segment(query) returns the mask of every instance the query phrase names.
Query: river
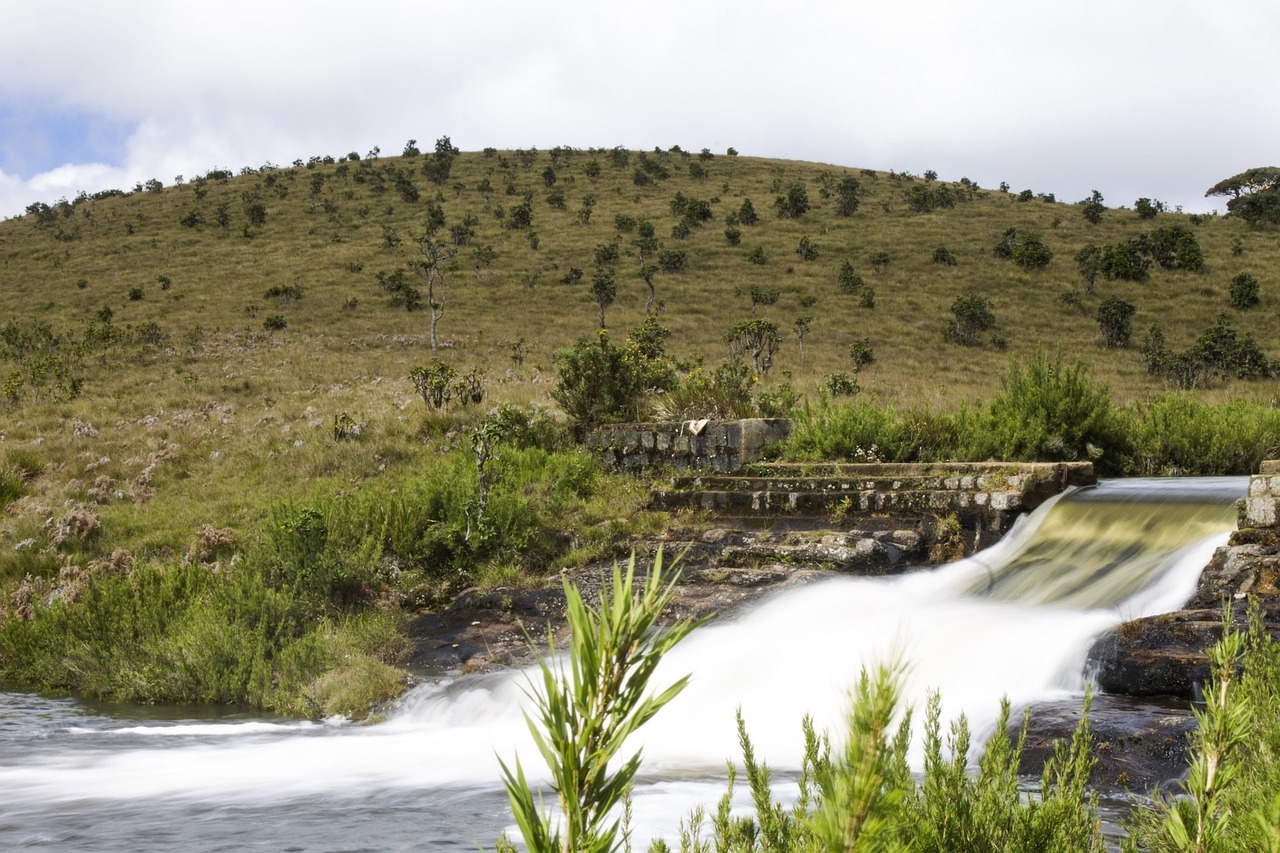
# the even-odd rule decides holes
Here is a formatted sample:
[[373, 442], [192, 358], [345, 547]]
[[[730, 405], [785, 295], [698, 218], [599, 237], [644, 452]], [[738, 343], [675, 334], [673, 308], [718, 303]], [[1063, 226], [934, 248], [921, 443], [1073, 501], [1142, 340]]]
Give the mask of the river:
[[[655, 685], [692, 673], [690, 686], [638, 735], [645, 759], [633, 799], [636, 850], [650, 837], [675, 838], [680, 820], [699, 804], [712, 810], [724, 789], [725, 762], [738, 756], [734, 714], [740, 708], [759, 755], [786, 780], [802, 757], [801, 719], [808, 713], [820, 728], [839, 733], [850, 687], [862, 667], [899, 660], [906, 700], [921, 709], [930, 690], [940, 690], [946, 717], [964, 712], [979, 737], [992, 730], [1002, 695], [1017, 705], [1043, 699], [1083, 696], [1085, 654], [1095, 638], [1124, 619], [1176, 609], [1190, 596], [1202, 567], [1234, 526], [1233, 501], [1245, 494], [1245, 477], [1188, 480], [1117, 481], [1075, 493], [1036, 510], [998, 544], [965, 561], [891, 578], [865, 579], [837, 576], [763, 599], [741, 614], [697, 629], [663, 661]], [[526, 672], [436, 678], [410, 692], [384, 721], [371, 725], [272, 718], [208, 709], [119, 707], [0, 691], [0, 849], [51, 851], [440, 851], [490, 849], [504, 829], [515, 835], [497, 763], [518, 756], [535, 776], [539, 761], [522, 719]]]

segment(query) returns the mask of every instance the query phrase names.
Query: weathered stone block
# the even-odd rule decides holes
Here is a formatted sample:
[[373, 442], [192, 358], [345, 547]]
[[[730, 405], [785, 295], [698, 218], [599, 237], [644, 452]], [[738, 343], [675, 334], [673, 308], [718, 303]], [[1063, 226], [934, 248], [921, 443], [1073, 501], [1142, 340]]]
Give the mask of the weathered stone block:
[[1262, 527], [1276, 526], [1278, 520], [1277, 499], [1270, 496], [1264, 497], [1251, 497], [1246, 500], [1244, 524], [1241, 526]]

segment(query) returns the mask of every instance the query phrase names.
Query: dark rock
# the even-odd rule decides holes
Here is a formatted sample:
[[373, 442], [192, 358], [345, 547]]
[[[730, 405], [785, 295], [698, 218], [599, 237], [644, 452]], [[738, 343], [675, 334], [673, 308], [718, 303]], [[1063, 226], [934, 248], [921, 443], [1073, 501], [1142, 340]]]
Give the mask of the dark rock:
[[[1094, 697], [1088, 717], [1096, 763], [1090, 779], [1092, 785], [1100, 790], [1147, 792], [1157, 785], [1162, 786], [1185, 775], [1189, 756], [1189, 736], [1197, 727], [1189, 702], [1158, 702], [1101, 694]], [[1033, 704], [1020, 773], [1039, 775], [1058, 741], [1069, 741], [1080, 720], [1082, 701], [1076, 699]], [[1020, 716], [1010, 728], [1015, 738], [1021, 721]]]
[[1088, 655], [1088, 665], [1102, 691], [1130, 696], [1169, 696], [1191, 700], [1210, 673], [1205, 650], [1220, 638], [1222, 630], [1220, 610], [1185, 610], [1126, 622], [1096, 641]]

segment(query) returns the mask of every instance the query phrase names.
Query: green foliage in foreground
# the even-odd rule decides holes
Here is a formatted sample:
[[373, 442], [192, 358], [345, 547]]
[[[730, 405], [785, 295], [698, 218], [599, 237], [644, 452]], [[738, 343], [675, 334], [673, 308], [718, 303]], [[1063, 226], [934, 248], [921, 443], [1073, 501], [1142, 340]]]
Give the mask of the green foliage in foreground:
[[1280, 434], [1280, 408], [1237, 401], [1215, 404], [1181, 393], [1169, 393], [1149, 401], [1117, 408], [1111, 401], [1105, 385], [1095, 382], [1081, 363], [1067, 365], [1038, 353], [1024, 362], [1011, 359], [1002, 392], [985, 407], [964, 406], [952, 413], [940, 413], [921, 407], [900, 411], [860, 401], [838, 406], [828, 401], [797, 413], [795, 431], [784, 453], [793, 459], [862, 461], [874, 445], [878, 459], [897, 462], [974, 461], [992, 459], [1012, 461], [1093, 460], [1106, 473], [1137, 475], [1241, 475], [1254, 473], [1260, 461], [1275, 453]]
[[[910, 708], [901, 713], [895, 670], [883, 667], [863, 673], [853, 691], [847, 731], [834, 755], [829, 738], [803, 720], [806, 748], [796, 801], [789, 809], [774, 799], [768, 766], [757, 758], [740, 713], [737, 727], [755, 816], [733, 816], [730, 805], [738, 770], [729, 763], [728, 788], [710, 819], [700, 806], [679, 826], [680, 853], [817, 853], [821, 851], [1100, 851], [1106, 847], [1088, 781], [1093, 765], [1087, 696], [1080, 723], [1069, 741], [1059, 743], [1043, 770], [1038, 793], [1020, 787], [1018, 771], [1029, 717], [1015, 738], [1009, 731], [1009, 702], [1003, 701], [998, 725], [975, 767], [970, 763], [971, 735], [963, 715], [942, 735], [940, 696], [931, 694], [925, 714], [923, 777], [913, 778], [906, 759], [911, 729]], [[567, 664], [543, 663], [544, 693], [534, 696], [538, 712], [528, 723], [550, 769], [564, 820], [564, 836], [542, 812], [518, 762], [514, 772], [504, 766], [511, 804], [532, 853], [630, 850], [626, 789], [638, 768], [638, 754], [612, 774], [605, 766], [629, 735], [682, 688], [683, 679], [659, 695], [641, 699], [659, 658], [686, 634], [687, 622], [668, 634], [653, 633], [668, 592], [659, 562], [639, 596], [632, 591], [634, 557], [624, 577], [615, 571], [613, 598], [604, 598], [599, 612], [584, 607], [576, 590], [566, 587], [574, 608], [574, 635]], [[1252, 601], [1247, 632], [1236, 630], [1227, 608], [1223, 638], [1210, 651], [1212, 673], [1193, 739], [1189, 771], [1176, 796], [1158, 796], [1133, 814], [1122, 849], [1189, 852], [1280, 851], [1280, 657], [1280, 645], [1263, 629], [1259, 608]], [[673, 848], [660, 838], [649, 846], [650, 853], [669, 853]], [[515, 849], [503, 837], [499, 851]]]
[[1280, 646], [1264, 629], [1256, 600], [1252, 602], [1247, 631], [1235, 629], [1229, 608], [1224, 614], [1225, 631], [1220, 641], [1208, 651], [1213, 674], [1205, 690], [1205, 707], [1196, 710], [1198, 728], [1193, 737], [1193, 752], [1188, 773], [1176, 796], [1158, 796], [1154, 805], [1134, 814], [1124, 847], [1126, 851], [1148, 850], [1199, 853], [1248, 853], [1280, 851], [1280, 743]]
[[624, 573], [615, 565], [611, 595], [603, 590], [598, 611], [585, 605], [577, 588], [565, 580], [567, 617], [572, 633], [567, 659], [539, 657], [543, 685], [529, 689], [536, 711], [526, 719], [536, 744], [550, 770], [563, 821], [562, 834], [542, 810], [517, 759], [514, 770], [502, 763], [511, 808], [530, 851], [610, 851], [626, 840], [627, 832], [610, 812], [624, 801], [640, 764], [639, 751], [613, 769], [608, 766], [619, 754], [626, 739], [680, 692], [688, 682], [685, 676], [656, 695], [645, 695], [659, 660], [695, 626], [685, 620], [658, 630], [659, 619], [672, 598], [677, 578], [664, 577], [660, 551], [647, 578], [636, 588], [634, 554]]

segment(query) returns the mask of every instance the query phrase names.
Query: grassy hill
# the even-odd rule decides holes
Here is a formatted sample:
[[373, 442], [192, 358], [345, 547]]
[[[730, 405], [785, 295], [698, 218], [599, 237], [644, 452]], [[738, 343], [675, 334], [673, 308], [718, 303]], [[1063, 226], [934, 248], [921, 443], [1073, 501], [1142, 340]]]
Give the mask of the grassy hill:
[[[875, 358], [860, 374], [861, 401], [944, 412], [997, 396], [1009, 359], [1047, 350], [1087, 364], [1121, 404], [1165, 394], [1137, 351], [1148, 328], [1158, 322], [1171, 349], [1184, 350], [1221, 316], [1276, 358], [1280, 235], [1229, 218], [1107, 209], [1091, 224], [1081, 205], [920, 176], [703, 152], [557, 149], [312, 160], [292, 167], [213, 171], [189, 180], [32, 207], [26, 216], [0, 222], [0, 478], [0, 584], [9, 603], [0, 615], [0, 660], [43, 645], [12, 626], [60, 597], [68, 600], [130, 566], [251, 566], [263, 590], [289, 589], [299, 637], [311, 637], [312, 674], [395, 628], [342, 628], [346, 604], [365, 604], [390, 590], [410, 609], [479, 579], [504, 580], [609, 554], [616, 535], [663, 524], [642, 511], [643, 485], [606, 477], [557, 443], [554, 421], [555, 351], [596, 335], [601, 321], [590, 287], [600, 268], [613, 275], [617, 294], [604, 319], [615, 342], [644, 321], [648, 297], [639, 242], [648, 222], [658, 243], [644, 251], [643, 263], [668, 266], [652, 274], [657, 321], [671, 331], [665, 349], [688, 371], [700, 362], [709, 371], [728, 357], [725, 333], [753, 315], [775, 322], [783, 338], [772, 368], [755, 387], [774, 394], [786, 386], [816, 402], [829, 374], [854, 371], [849, 346], [865, 338]], [[432, 360], [427, 282], [414, 268], [429, 237], [451, 254], [437, 283], [439, 358], [459, 372], [477, 371], [487, 395], [482, 407], [429, 413], [408, 375]], [[1098, 278], [1087, 291], [1074, 257], [1087, 246], [1114, 247], [1176, 226], [1204, 257], [1198, 272], [1149, 265], [1147, 281]], [[470, 427], [498, 402], [521, 407], [507, 412], [507, 434], [523, 436], [496, 464], [487, 527], [478, 526]], [[149, 698], [246, 701], [298, 710], [298, 694], [262, 693], [266, 669], [214, 694], [155, 687]], [[985, 299], [997, 323], [966, 346], [947, 338], [956, 300], [969, 293]], [[1110, 297], [1134, 305], [1132, 345], [1106, 348], [1095, 314]], [[1275, 405], [1276, 384], [1218, 380], [1197, 396]], [[0, 680], [136, 697], [138, 689], [61, 681], [32, 670], [0, 669]], [[1011, 230], [1014, 248], [1035, 234], [1053, 256], [1043, 268], [997, 257]], [[1230, 282], [1243, 272], [1260, 282], [1260, 302], [1247, 310], [1231, 307]], [[243, 590], [212, 595], [223, 618], [244, 626], [246, 601], [262, 599]], [[157, 615], [156, 643], [185, 635]], [[802, 360], [795, 321], [810, 316]], [[857, 183], [857, 210], [838, 210]], [[195, 646], [218, 644], [189, 626]], [[330, 696], [315, 707], [352, 707]], [[197, 672], [183, 684], [211, 683]]]
[[[397, 381], [425, 357], [428, 314], [394, 308], [376, 276], [405, 269], [405, 280], [425, 291], [410, 269], [433, 206], [444, 219], [438, 237], [450, 243], [453, 229], [469, 231], [442, 283], [441, 355], [459, 370], [479, 366], [505, 398], [545, 401], [553, 351], [595, 331], [599, 313], [589, 294], [597, 247], [617, 243], [617, 299], [605, 317], [616, 338], [642, 321], [648, 296], [630, 223], [649, 219], [663, 250], [685, 252], [685, 270], [654, 275], [660, 322], [671, 329], [669, 352], [713, 364], [728, 355], [722, 338], [733, 324], [752, 315], [751, 288], [777, 288], [781, 298], [757, 311], [778, 325], [784, 336], [769, 382], [788, 374], [801, 391], [814, 391], [827, 373], [849, 369], [848, 345], [868, 337], [877, 359], [863, 376], [864, 392], [878, 402], [939, 404], [994, 395], [1007, 354], [992, 346], [962, 347], [943, 341], [954, 299], [970, 291], [988, 299], [1009, 354], [1059, 346], [1068, 360], [1083, 359], [1122, 403], [1161, 391], [1134, 353], [1143, 333], [1158, 321], [1172, 346], [1186, 346], [1221, 312], [1276, 356], [1274, 272], [1280, 248], [1275, 231], [1256, 231], [1231, 218], [1163, 213], [1148, 221], [1129, 209], [1108, 209], [1097, 225], [1085, 222], [1080, 205], [919, 177], [741, 156], [560, 150], [460, 154], [441, 185], [422, 174], [430, 155], [308, 165], [186, 181], [184, 185], [50, 207], [46, 212], [0, 223], [0, 316], [43, 320], [57, 329], [77, 330], [108, 307], [117, 326], [155, 323], [184, 359], [165, 370], [213, 397], [232, 372], [271, 393], [378, 376]], [[1073, 256], [1088, 244], [1106, 246], [1174, 224], [1191, 228], [1206, 262], [1200, 273], [1152, 268], [1147, 282], [1101, 281], [1085, 296]], [[1134, 349], [1106, 349], [1094, 315], [1100, 301], [1119, 296], [1136, 307]], [[1008, 228], [1037, 234], [1054, 254], [1047, 268], [1029, 271], [992, 253]], [[1243, 271], [1261, 281], [1261, 304], [1248, 312], [1231, 309], [1228, 283]], [[704, 203], [711, 219], [672, 236], [682, 217], [671, 209], [677, 196]], [[858, 180], [862, 198], [853, 216], [836, 216], [836, 185], [847, 176]], [[805, 188], [810, 208], [797, 218], [780, 218], [774, 202], [796, 184]], [[749, 199], [760, 217], [757, 225], [739, 225], [740, 244], [728, 245], [725, 222]], [[874, 308], [838, 283], [845, 261], [874, 293]], [[805, 313], [814, 317], [801, 363], [793, 322]], [[953, 205], [918, 211], [920, 199], [942, 189]], [[531, 227], [512, 228], [513, 211], [529, 198]], [[268, 334], [264, 319], [282, 317], [287, 327]], [[817, 251], [812, 261], [796, 253], [803, 238]], [[111, 382], [90, 374], [88, 394]], [[939, 248], [954, 258], [954, 266], [934, 261]], [[1230, 395], [1271, 392], [1235, 385]], [[511, 358], [518, 340], [526, 356], [519, 366]], [[576, 284], [563, 283], [575, 267], [583, 274]], [[587, 199], [595, 200], [588, 221], [581, 215]], [[242, 370], [222, 370], [229, 355]]]

